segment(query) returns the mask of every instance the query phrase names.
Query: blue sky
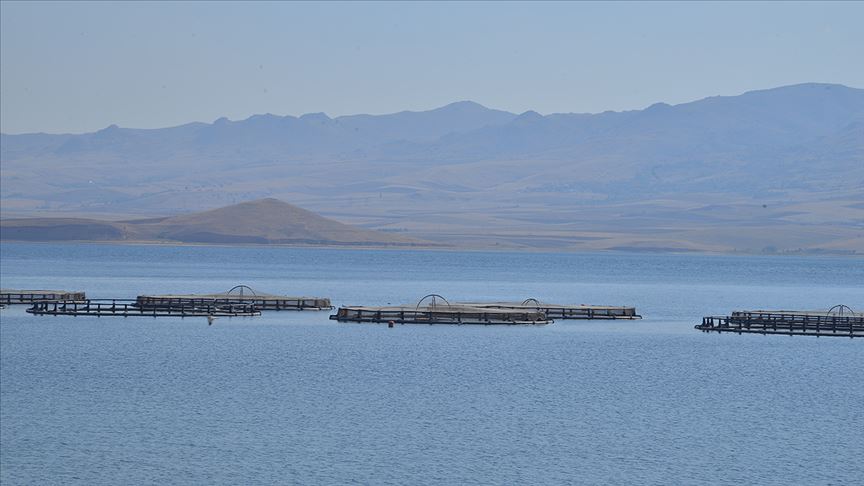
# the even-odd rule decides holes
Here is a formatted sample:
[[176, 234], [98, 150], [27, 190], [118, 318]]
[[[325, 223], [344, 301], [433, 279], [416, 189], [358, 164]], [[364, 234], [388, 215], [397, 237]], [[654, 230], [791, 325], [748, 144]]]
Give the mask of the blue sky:
[[751, 90], [812, 81], [864, 86], [864, 3], [702, 3], [252, 3], [205, 2], [85, 3], [23, 3], [3, 1], [0, 5], [0, 126], [4, 133], [94, 131], [110, 124], [145, 128], [171, 126], [193, 121], [212, 121], [222, 116], [238, 120], [257, 113], [298, 114], [323, 111], [330, 115], [424, 110], [465, 99], [512, 112], [595, 112], [643, 108], [655, 102], [679, 103], [715, 95], [732, 95]]

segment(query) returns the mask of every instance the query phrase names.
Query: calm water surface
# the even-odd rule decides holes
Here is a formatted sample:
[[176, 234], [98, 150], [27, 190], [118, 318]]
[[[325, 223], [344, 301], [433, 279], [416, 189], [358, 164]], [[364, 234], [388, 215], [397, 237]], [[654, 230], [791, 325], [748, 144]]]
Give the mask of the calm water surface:
[[644, 321], [589, 322], [563, 321], [544, 327], [398, 326], [339, 324], [327, 319], [328, 313], [269, 313], [257, 318], [222, 318], [208, 328], [206, 319], [29, 317], [20, 306], [0, 311], [0, 482], [4, 484], [275, 484], [431, 484], [605, 483], [662, 484], [860, 484], [864, 475], [864, 339], [701, 334], [693, 329], [703, 315], [726, 313], [737, 308], [825, 308], [841, 303], [864, 309], [864, 259], [583, 254], [528, 254], [251, 248], [2, 244], [2, 287], [84, 290], [93, 298], [128, 298], [143, 293], [221, 292], [241, 282], [266, 292], [330, 296], [335, 305], [409, 303], [433, 291], [455, 300], [536, 298], [553, 302], [636, 305]]

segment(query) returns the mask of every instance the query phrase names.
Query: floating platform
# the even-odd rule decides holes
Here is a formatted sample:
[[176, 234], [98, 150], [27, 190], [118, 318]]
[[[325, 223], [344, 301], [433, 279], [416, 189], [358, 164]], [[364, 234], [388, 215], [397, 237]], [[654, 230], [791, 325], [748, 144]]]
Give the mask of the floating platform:
[[0, 292], [0, 304], [10, 305], [15, 304], [31, 304], [35, 302], [50, 301], [82, 301], [86, 300], [86, 296], [84, 292], [76, 291], [52, 290], [28, 290], [2, 289]]
[[736, 311], [728, 316], [713, 316], [703, 317], [702, 324], [694, 326], [697, 330], [723, 332], [794, 335], [857, 337], [864, 337], [864, 313], [853, 312], [848, 306], [835, 306], [827, 311], [797, 311], [775, 310]]
[[154, 307], [146, 308], [138, 306], [134, 300], [105, 299], [101, 300], [69, 301], [55, 301], [35, 302], [25, 312], [36, 315], [51, 315], [92, 316], [101, 317], [106, 316], [129, 317], [221, 317], [259, 316], [261, 312], [252, 304], [243, 303], [239, 304], [171, 305], [163, 307]]
[[344, 322], [416, 324], [492, 325], [544, 325], [552, 322], [544, 313], [534, 309], [525, 309], [485, 308], [462, 304], [451, 304], [439, 295], [432, 294], [423, 298], [415, 305], [376, 307], [352, 306], [340, 307], [335, 315], [331, 315], [329, 319]]
[[474, 307], [487, 308], [521, 310], [534, 310], [544, 313], [550, 319], [642, 319], [641, 315], [637, 315], [635, 307], [615, 306], [581, 305], [566, 305], [543, 303], [533, 298], [520, 302], [459, 303], [459, 305], [466, 305]]
[[275, 311], [302, 310], [316, 311], [321, 310], [329, 310], [333, 308], [329, 299], [317, 297], [294, 297], [266, 294], [257, 292], [245, 285], [239, 285], [223, 293], [205, 294], [169, 295], [139, 295], [136, 300], [137, 305], [143, 308], [161, 308], [170, 306], [185, 305], [193, 306], [212, 305], [252, 304], [259, 310]]

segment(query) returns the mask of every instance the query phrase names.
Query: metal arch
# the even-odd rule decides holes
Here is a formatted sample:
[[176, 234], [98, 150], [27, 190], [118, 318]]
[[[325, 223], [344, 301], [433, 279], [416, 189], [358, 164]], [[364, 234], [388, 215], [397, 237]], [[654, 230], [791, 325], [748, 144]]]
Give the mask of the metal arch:
[[431, 306], [433, 309], [436, 305], [437, 299], [439, 299], [446, 303], [449, 308], [452, 305], [444, 297], [438, 294], [428, 294], [419, 300], [415, 308], [416, 311], [426, 299], [431, 298]]
[[533, 298], [529, 298], [524, 300], [521, 304], [521, 306], [527, 306], [532, 303], [533, 303], [535, 308], [539, 311], [541, 308], [541, 304], [538, 299]]
[[855, 315], [854, 311], [848, 306], [841, 304], [839, 304], [832, 307], [827, 311], [827, 315], [831, 316], [832, 315], [843, 316], [845, 311], [850, 314]]
[[234, 291], [239, 289], [239, 294], [241, 298], [244, 296], [244, 289], [248, 290], [251, 295], [253, 296], [257, 296], [257, 293], [250, 287], [246, 285], [240, 284], [242, 285], [237, 285], [233, 287], [229, 290], [227, 292], [228, 295], [232, 294]]

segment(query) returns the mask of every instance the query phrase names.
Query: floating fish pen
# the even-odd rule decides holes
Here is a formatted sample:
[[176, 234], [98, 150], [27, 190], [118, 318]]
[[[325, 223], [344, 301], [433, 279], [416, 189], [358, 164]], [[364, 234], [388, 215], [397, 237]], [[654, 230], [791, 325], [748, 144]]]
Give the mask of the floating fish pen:
[[0, 292], [0, 304], [10, 305], [15, 304], [31, 304], [35, 302], [50, 301], [85, 301], [86, 297], [84, 292], [74, 291], [50, 290], [24, 290], [2, 289]]
[[702, 324], [695, 326], [696, 330], [723, 332], [794, 335], [832, 336], [853, 337], [864, 337], [864, 313], [853, 312], [847, 305], [833, 306], [829, 311], [768, 311], [764, 310], [750, 311], [736, 311], [728, 316], [713, 316], [703, 317]]
[[551, 322], [544, 313], [534, 309], [519, 309], [485, 308], [462, 304], [451, 304], [444, 298], [436, 294], [432, 294], [423, 298], [415, 305], [376, 307], [352, 306], [340, 307], [335, 315], [331, 315], [329, 319], [344, 322], [418, 324], [492, 325], [543, 325]]
[[106, 316], [129, 317], [218, 317], [258, 316], [262, 313], [252, 304], [243, 303], [237, 304], [208, 304], [198, 305], [180, 304], [168, 305], [161, 307], [141, 307], [133, 300], [106, 299], [104, 300], [66, 301], [55, 301], [35, 302], [25, 312], [36, 315], [92, 316], [101, 317]]
[[466, 305], [475, 307], [520, 310], [534, 310], [544, 313], [550, 319], [642, 319], [641, 315], [637, 315], [635, 307], [615, 306], [581, 305], [565, 305], [542, 303], [535, 299], [531, 298], [520, 302], [461, 303], [460, 305]]
[[141, 295], [137, 297], [136, 302], [141, 308], [160, 308], [169, 306], [186, 305], [195, 306], [210, 305], [252, 304], [259, 310], [275, 311], [292, 310], [331, 310], [332, 306], [329, 299], [317, 297], [292, 297], [259, 293], [245, 285], [237, 285], [225, 293], [205, 294], [171, 295]]

